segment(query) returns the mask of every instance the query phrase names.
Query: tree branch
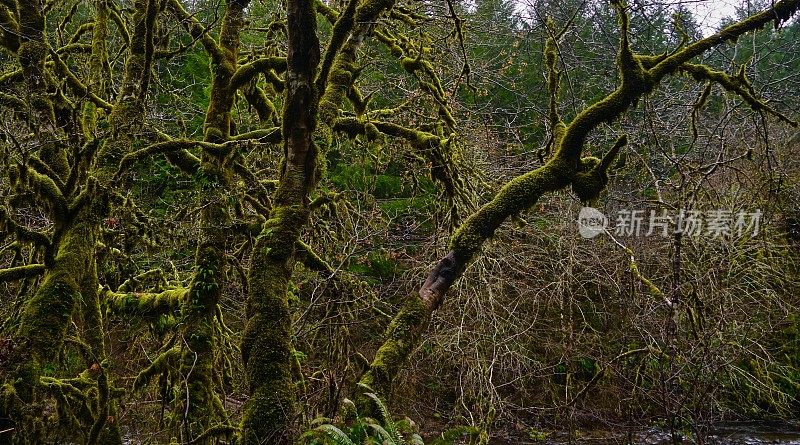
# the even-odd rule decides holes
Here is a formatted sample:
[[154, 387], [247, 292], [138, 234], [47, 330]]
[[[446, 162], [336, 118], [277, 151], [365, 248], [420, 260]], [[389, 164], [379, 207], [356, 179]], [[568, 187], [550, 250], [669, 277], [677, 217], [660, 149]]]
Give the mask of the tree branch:
[[286, 58], [282, 57], [265, 57], [240, 66], [233, 75], [230, 81], [230, 87], [235, 90], [240, 88], [255, 77], [259, 73], [273, 70], [280, 73], [286, 71]]
[[42, 264], [32, 264], [30, 265], [20, 266], [3, 269], [0, 269], [0, 282], [13, 281], [25, 278], [29, 278], [43, 274], [45, 270], [45, 266]]

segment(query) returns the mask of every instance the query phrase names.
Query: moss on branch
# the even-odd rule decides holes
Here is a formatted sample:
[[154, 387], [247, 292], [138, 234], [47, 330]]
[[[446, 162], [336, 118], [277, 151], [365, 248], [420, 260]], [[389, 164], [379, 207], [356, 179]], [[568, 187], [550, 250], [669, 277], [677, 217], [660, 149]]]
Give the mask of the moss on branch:
[[240, 88], [260, 73], [269, 71], [282, 72], [286, 70], [286, 59], [283, 57], [265, 57], [253, 61], [243, 65], [239, 66], [233, 75], [230, 80], [230, 88], [236, 90]]
[[87, 98], [98, 107], [111, 111], [114, 107], [113, 105], [100, 97], [83, 83], [69, 68], [61, 59], [56, 52], [51, 51], [52, 58], [55, 62], [56, 72], [60, 75], [67, 81], [67, 85], [78, 95]]
[[23, 164], [18, 164], [15, 170], [11, 171], [12, 184], [22, 190], [34, 193], [39, 199], [41, 203], [51, 210], [54, 214], [62, 217], [65, 216], [69, 206], [62, 191], [54, 179], [47, 175], [40, 173], [33, 169]]
[[[390, 395], [392, 382], [413, 351], [419, 344], [421, 335], [427, 325], [430, 316], [430, 312], [428, 307], [419, 295], [414, 294], [408, 297], [405, 304], [392, 321], [386, 331], [384, 342], [376, 353], [369, 370], [361, 377], [360, 383], [371, 388], [381, 397], [385, 398]], [[372, 412], [372, 407], [364, 405], [370, 403], [366, 398], [360, 398], [361, 408], [369, 408], [361, 412]]]
[[175, 346], [161, 353], [144, 369], [138, 373], [132, 386], [134, 391], [141, 389], [149, 383], [154, 376], [167, 372], [168, 370], [177, 368], [178, 361], [181, 355], [181, 350], [179, 347]]
[[8, 213], [4, 207], [0, 207], [0, 232], [8, 234], [13, 233], [21, 241], [30, 242], [49, 250], [51, 243], [51, 238], [47, 234], [30, 229], [17, 223], [9, 217]]
[[210, 36], [208, 31], [193, 14], [189, 14], [185, 9], [179, 0], [169, 0], [166, 5], [194, 39], [199, 39], [204, 48], [209, 54], [216, 64], [224, 58], [223, 50], [219, 44]]
[[[255, 109], [261, 123], [271, 122], [276, 125], [278, 124], [277, 119], [277, 110], [273, 102], [268, 98], [264, 89], [252, 83], [241, 89], [249, 105]], [[279, 137], [275, 142], [282, 140]]]
[[250, 269], [247, 318], [241, 348], [242, 355], [246, 369], [250, 398], [245, 405], [242, 423], [242, 440], [244, 444], [259, 443], [269, 436], [276, 443], [287, 443], [291, 434], [290, 427], [296, 407], [292, 369], [291, 321], [287, 293], [293, 267], [294, 245], [308, 217], [308, 210], [298, 206], [285, 206], [272, 209], [270, 216], [254, 245], [252, 263], [261, 265]]
[[31, 278], [43, 274], [45, 270], [45, 266], [42, 264], [32, 264], [28, 265], [20, 266], [10, 268], [0, 269], [0, 282], [13, 281], [25, 278]]
[[[779, 119], [795, 127], [798, 127], [798, 122], [791, 119], [782, 113], [769, 106], [766, 102], [756, 97], [754, 90], [745, 74], [743, 65], [736, 76], [731, 76], [722, 71], [714, 70], [707, 66], [698, 64], [684, 63], [679, 70], [686, 72], [699, 82], [707, 81], [718, 84], [726, 90], [735, 94], [748, 104], [754, 111], [764, 111], [775, 116]], [[693, 107], [693, 111], [703, 105], [705, 98], [701, 96], [698, 106]], [[696, 127], [692, 132], [696, 132]]]
[[681, 65], [702, 54], [712, 48], [727, 42], [733, 42], [746, 33], [762, 29], [767, 23], [774, 22], [776, 26], [792, 17], [800, 7], [800, 0], [783, 0], [773, 3], [771, 7], [759, 13], [727, 26], [715, 34], [695, 42], [689, 45], [658, 62], [649, 72], [656, 81], [677, 71]]
[[19, 25], [11, 10], [4, 5], [0, 5], [0, 45], [14, 54], [20, 47], [19, 31]]
[[135, 164], [135, 163], [157, 154], [174, 154], [179, 151], [196, 147], [201, 142], [192, 140], [180, 139], [178, 140], [172, 140], [155, 143], [136, 151], [125, 154], [119, 161], [119, 164], [114, 175], [117, 179]]
[[[436, 265], [417, 295], [412, 295], [387, 330], [387, 339], [378, 351], [369, 372], [364, 375], [362, 382], [378, 390], [379, 395], [386, 396], [399, 368], [397, 364], [405, 361], [419, 342], [419, 332], [427, 321], [430, 313], [440, 305], [444, 294], [478, 252], [485, 241], [490, 238], [506, 219], [521, 212], [535, 204], [544, 193], [560, 190], [571, 184], [577, 195], [584, 201], [594, 199], [604, 187], [607, 180], [607, 171], [620, 150], [628, 141], [623, 135], [602, 160], [594, 157], [581, 157], [587, 136], [600, 125], [617, 119], [643, 96], [652, 90], [666, 75], [675, 73], [692, 58], [723, 42], [734, 40], [746, 32], [754, 30], [773, 20], [784, 21], [797, 11], [800, 0], [785, 0], [774, 4], [773, 8], [730, 26], [714, 36], [697, 42], [671, 54], [651, 57], [634, 55], [628, 37], [628, 18], [624, 2], [617, 0], [613, 4], [618, 12], [621, 34], [617, 63], [622, 83], [612, 93], [583, 110], [567, 126], [558, 119], [555, 101], [551, 101], [550, 119], [553, 124], [555, 154], [545, 165], [512, 179], [487, 203], [469, 217], [454, 234], [450, 242], [450, 252]], [[726, 84], [737, 91], [747, 92], [747, 85], [716, 73], [706, 68], [690, 66], [686, 69], [700, 80], [711, 80]], [[555, 40], [547, 43], [545, 57], [550, 73], [551, 98], [555, 96], [557, 82]], [[663, 296], [659, 289], [641, 276], [633, 263], [632, 270], [654, 296]], [[351, 121], [344, 127], [349, 131], [359, 131], [357, 123]], [[754, 102], [760, 109], [764, 109], [761, 102]]]
[[331, 36], [316, 80], [316, 86], [318, 94], [322, 95], [325, 91], [329, 77], [330, 72], [341, 49], [355, 24], [354, 19], [358, 0], [349, 0], [347, 6], [342, 14], [337, 14]]
[[182, 288], [177, 288], [156, 293], [144, 292], [114, 292], [107, 290], [102, 294], [104, 304], [108, 312], [119, 317], [135, 316], [147, 318], [155, 318], [162, 315], [178, 312], [186, 299], [188, 294], [188, 289]]

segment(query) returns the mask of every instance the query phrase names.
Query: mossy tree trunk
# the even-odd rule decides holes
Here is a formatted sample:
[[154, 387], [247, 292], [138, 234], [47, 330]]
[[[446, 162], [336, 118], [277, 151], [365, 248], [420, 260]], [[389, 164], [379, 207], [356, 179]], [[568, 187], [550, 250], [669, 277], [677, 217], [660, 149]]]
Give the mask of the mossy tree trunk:
[[309, 197], [324, 170], [324, 158], [321, 154], [332, 139], [339, 109], [356, 76], [355, 57], [366, 35], [379, 15], [393, 6], [394, 0], [351, 1], [335, 22], [332, 35], [320, 66], [320, 45], [315, 32], [316, 26], [314, 1], [296, 0], [287, 3], [288, 46], [285, 100], [283, 113], [284, 165], [269, 217], [255, 243], [248, 282], [249, 286], [247, 318], [242, 346], [242, 352], [248, 379], [249, 396], [241, 426], [243, 443], [291, 443], [293, 438], [292, 425], [296, 411], [295, 390], [292, 378], [292, 359], [291, 316], [288, 303], [288, 289], [295, 261], [295, 246], [309, 219]]
[[[203, 207], [200, 218], [202, 230], [196, 254], [194, 275], [183, 311], [185, 319], [183, 333], [185, 347], [181, 357], [180, 371], [186, 379], [185, 389], [178, 398], [178, 407], [181, 418], [181, 433], [184, 441], [194, 440], [209, 428], [214, 417], [211, 413], [223, 411], [223, 406], [214, 391], [215, 318], [222, 293], [226, 263], [225, 255], [231, 223], [229, 210], [232, 203], [228, 194], [231, 177], [230, 159], [217, 156], [204, 152], [198, 174], [203, 193]], [[250, 0], [228, 0], [218, 42], [205, 42], [212, 57], [212, 82], [210, 100], [204, 124], [204, 141], [215, 143], [223, 143], [231, 138], [231, 112], [236, 96], [236, 87], [231, 83], [237, 69], [241, 30], [245, 22], [245, 12]], [[214, 438], [208, 437], [205, 442], [210, 442]]]
[[39, 443], [44, 432], [41, 416], [42, 409], [39, 382], [43, 369], [55, 367], [55, 363], [63, 345], [66, 332], [77, 304], [81, 301], [80, 284], [94, 257], [91, 253], [95, 247], [96, 231], [85, 215], [70, 223], [65, 229], [65, 234], [60, 241], [53, 263], [36, 292], [26, 303], [14, 341], [15, 352], [12, 358], [12, 366], [9, 370], [14, 379], [15, 399], [9, 412], [17, 418], [15, 440], [19, 443]]
[[63, 345], [65, 334], [75, 306], [81, 298], [79, 282], [88, 266], [87, 253], [94, 248], [95, 234], [85, 216], [72, 219], [63, 214], [66, 210], [61, 193], [55, 189], [56, 180], [65, 181], [69, 173], [66, 149], [59, 141], [63, 140], [56, 122], [54, 106], [49, 96], [45, 65], [48, 52], [42, 3], [38, 1], [19, 2], [17, 11], [20, 24], [20, 42], [17, 56], [23, 72], [28, 95], [28, 103], [34, 111], [36, 123], [44, 141], [39, 156], [55, 177], [33, 176], [32, 180], [48, 185], [48, 197], [60, 203], [55, 210], [56, 222], [56, 234], [64, 234], [53, 239], [47, 250], [45, 262], [47, 272], [35, 294], [26, 302], [14, 340], [14, 349], [7, 371], [14, 390], [5, 395], [4, 409], [16, 422], [14, 439], [20, 443], [37, 443], [42, 435], [42, 423], [38, 417], [39, 381], [43, 367], [53, 365]]
[[[36, 1], [18, 3], [20, 25], [24, 32], [18, 56], [24, 73], [29, 96], [28, 101], [35, 109], [42, 149], [39, 157], [50, 170], [40, 173], [20, 165], [20, 186], [39, 191], [54, 223], [53, 233], [45, 252], [45, 275], [34, 295], [26, 301], [15, 337], [9, 374], [13, 384], [13, 391], [6, 391], [4, 405], [16, 422], [14, 440], [19, 443], [37, 443], [43, 440], [42, 395], [40, 380], [44, 369], [57, 368], [55, 363], [63, 348], [66, 333], [73, 319], [81, 324], [81, 335], [87, 347], [84, 351], [87, 361], [85, 375], [93, 379], [96, 388], [85, 395], [95, 409], [90, 418], [79, 418], [84, 430], [72, 434], [83, 436], [86, 443], [118, 444], [122, 442], [116, 422], [116, 409], [111, 396], [112, 384], [108, 376], [103, 324], [98, 287], [96, 247], [100, 223], [108, 215], [110, 199], [108, 186], [121, 157], [131, 148], [134, 132], [144, 120], [144, 101], [152, 56], [152, 32], [156, 11], [154, 0], [136, 2], [135, 28], [127, 61], [122, 93], [110, 111], [111, 139], [95, 141], [99, 107], [89, 100], [82, 108], [81, 135], [65, 135], [57, 122], [49, 82], [52, 75], [44, 67], [50, 52], [46, 37], [43, 5]], [[108, 12], [106, 2], [94, 2], [95, 12], [89, 68], [89, 81], [84, 88], [96, 96], [104, 94], [108, 66], [106, 50]], [[71, 166], [66, 154], [74, 142], [73, 137], [82, 136], [87, 143], [103, 144], [97, 155], [97, 166], [90, 171], [91, 160], [74, 159]], [[81, 186], [74, 185], [77, 180], [87, 181]]]
[[284, 164], [269, 217], [255, 243], [252, 256], [247, 307], [247, 319], [241, 348], [246, 370], [249, 398], [245, 405], [241, 427], [242, 443], [246, 445], [266, 443], [275, 444], [289, 444], [293, 442], [293, 423], [296, 412], [295, 388], [292, 378], [292, 346], [291, 323], [287, 294], [294, 264], [294, 250], [302, 227], [306, 225], [309, 215], [309, 193], [317, 183], [318, 149], [314, 141], [318, 103], [318, 96], [313, 82], [320, 56], [319, 42], [316, 35], [316, 18], [313, 0], [288, 0], [287, 7], [288, 49], [283, 127]]

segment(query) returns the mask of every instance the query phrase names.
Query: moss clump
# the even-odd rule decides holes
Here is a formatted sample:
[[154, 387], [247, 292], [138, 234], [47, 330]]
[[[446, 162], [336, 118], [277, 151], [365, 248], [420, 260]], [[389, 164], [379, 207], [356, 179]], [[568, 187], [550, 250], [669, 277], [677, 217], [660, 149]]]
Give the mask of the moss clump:
[[103, 296], [107, 311], [112, 314], [122, 317], [131, 316], [137, 316], [149, 319], [156, 318], [161, 315], [176, 312], [180, 309], [181, 305], [186, 299], [189, 289], [181, 288], [167, 290], [159, 293], [119, 293], [106, 291]]
[[574, 176], [572, 182], [572, 190], [584, 204], [597, 197], [605, 187], [608, 180], [607, 174], [602, 170], [598, 168], [600, 165], [600, 159], [593, 157], [586, 157], [581, 159], [578, 172]]
[[299, 234], [299, 228], [303, 226], [307, 220], [309, 210], [298, 205], [275, 207], [270, 213], [270, 217], [265, 223], [259, 238], [264, 238], [266, 244], [268, 245], [266, 253], [271, 257], [280, 260], [284, 260], [290, 257], [294, 251], [294, 246]]
[[318, 120], [325, 125], [331, 126], [337, 118], [339, 114], [339, 109], [346, 96], [347, 93], [351, 86], [356, 70], [355, 60], [358, 45], [355, 40], [345, 45], [333, 62], [328, 77], [326, 89], [319, 102]]
[[359, 24], [370, 24], [374, 22], [382, 12], [390, 9], [394, 6], [395, 0], [366, 0], [357, 8], [355, 16], [355, 22]]

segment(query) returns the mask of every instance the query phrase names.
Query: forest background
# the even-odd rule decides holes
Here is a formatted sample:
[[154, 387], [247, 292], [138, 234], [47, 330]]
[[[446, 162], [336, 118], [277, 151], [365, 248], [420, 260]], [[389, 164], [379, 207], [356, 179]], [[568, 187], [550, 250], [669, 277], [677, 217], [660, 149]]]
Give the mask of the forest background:
[[[255, 0], [1, 1], [0, 6], [0, 145], [4, 174], [0, 182], [0, 362], [3, 382], [0, 427], [2, 442], [117, 443], [125, 440], [178, 443], [323, 441], [340, 428], [357, 437], [366, 415], [392, 435], [435, 437], [452, 427], [477, 442], [512, 433], [542, 440], [545, 431], [615, 430], [631, 435], [654, 426], [700, 441], [722, 419], [796, 419], [800, 410], [800, 133], [796, 132], [800, 97], [800, 23], [793, 16], [799, 2], [747, 2], [718, 24], [699, 23], [687, 6], [671, 2], [535, 1], [524, 4], [501, 0], [320, 2]], [[729, 231], [688, 234], [614, 231], [618, 216], [641, 209], [645, 228], [653, 215], [701, 212], [729, 211]], [[533, 192], [526, 182], [557, 159], [586, 119], [591, 120], [574, 156], [587, 156]], [[588, 204], [609, 217], [610, 231], [588, 240], [578, 232], [578, 212]], [[630, 77], [684, 56], [653, 83], [630, 91]], [[736, 231], [736, 215], [760, 216], [759, 230]], [[610, 104], [620, 90], [622, 104], [603, 116], [591, 116], [592, 104]]]

